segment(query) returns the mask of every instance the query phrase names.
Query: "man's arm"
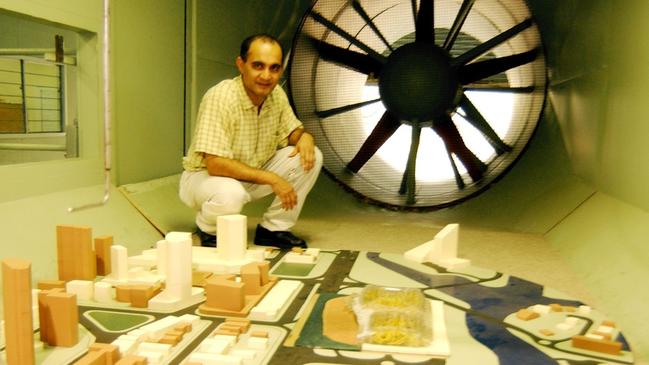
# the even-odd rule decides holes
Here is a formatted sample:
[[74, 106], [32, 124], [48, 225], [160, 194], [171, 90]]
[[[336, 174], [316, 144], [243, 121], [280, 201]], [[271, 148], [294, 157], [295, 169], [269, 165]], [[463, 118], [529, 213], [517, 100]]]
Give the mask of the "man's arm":
[[295, 146], [295, 148], [288, 157], [293, 157], [299, 153], [300, 155], [301, 164], [305, 171], [309, 171], [314, 166], [315, 158], [315, 145], [313, 136], [300, 127], [293, 130], [288, 137], [288, 144]]
[[293, 209], [297, 203], [297, 195], [292, 185], [287, 181], [273, 172], [254, 168], [237, 160], [222, 157], [205, 153], [204, 158], [208, 173], [213, 176], [221, 176], [262, 185], [270, 185], [276, 196], [281, 200], [283, 208], [287, 210]]

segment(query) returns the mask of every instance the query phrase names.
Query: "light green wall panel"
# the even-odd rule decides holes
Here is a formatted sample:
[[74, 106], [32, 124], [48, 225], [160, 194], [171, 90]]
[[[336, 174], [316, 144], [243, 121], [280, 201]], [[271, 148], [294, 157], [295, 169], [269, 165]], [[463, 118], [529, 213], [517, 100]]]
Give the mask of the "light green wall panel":
[[120, 185], [170, 175], [180, 171], [183, 150], [184, 40], [184, 2], [175, 0], [140, 0], [136, 1], [112, 1], [112, 20], [111, 24], [112, 38], [113, 91], [114, 149], [116, 176], [116, 183]]
[[624, 201], [649, 211], [649, 160], [648, 145], [649, 128], [647, 108], [649, 97], [649, 43], [646, 38], [649, 31], [649, 1], [630, 1], [624, 6], [616, 6], [612, 13], [612, 20], [609, 63], [607, 69], [610, 79], [605, 129], [602, 134], [601, 152], [602, 158], [599, 178], [601, 190]]
[[542, 1], [534, 1], [530, 2], [541, 28], [548, 62], [550, 85], [549, 96], [556, 114], [557, 122], [561, 129], [562, 136], [574, 173], [595, 187], [601, 156], [601, 138], [605, 128], [607, 88], [609, 77], [606, 68], [608, 33], [612, 28], [609, 22], [611, 2], [606, 0], [569, 0], [562, 2], [559, 7], [556, 2]]
[[550, 94], [573, 170], [578, 176], [597, 189], [630, 204], [649, 211], [649, 191], [646, 187], [649, 176], [649, 154], [642, 152], [647, 150], [647, 136], [649, 132], [649, 125], [646, 121], [646, 106], [649, 95], [649, 43], [645, 41], [649, 26], [646, 21], [649, 16], [649, 2], [641, 0], [630, 0], [618, 3], [605, 0], [572, 0], [564, 2], [558, 7], [556, 2], [530, 1], [542, 28], [550, 66], [551, 85]]
[[0, 48], [23, 48], [27, 47], [34, 48], [49, 48], [54, 49], [55, 45], [54, 34], [59, 34], [64, 36], [64, 46], [66, 50], [76, 50], [76, 32], [58, 27], [48, 23], [40, 22], [36, 22], [29, 18], [21, 16], [15, 16], [13, 12], [0, 11]]
[[600, 148], [606, 122], [606, 104], [608, 77], [599, 73], [590, 73], [572, 81], [568, 81], [552, 86], [548, 95], [556, 111], [556, 118], [560, 121], [561, 131], [574, 173], [594, 186], [597, 184], [602, 152]]
[[84, 30], [97, 33], [101, 31], [102, 27], [103, 9], [103, 2], [100, 0], [0, 0], [0, 8], [46, 21], [70, 27], [79, 30]]

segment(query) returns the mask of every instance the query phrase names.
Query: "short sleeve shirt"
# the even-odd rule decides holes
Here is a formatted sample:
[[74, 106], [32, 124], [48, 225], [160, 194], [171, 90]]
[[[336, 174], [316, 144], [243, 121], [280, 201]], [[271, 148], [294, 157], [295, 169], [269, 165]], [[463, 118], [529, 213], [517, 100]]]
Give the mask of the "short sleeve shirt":
[[188, 171], [197, 171], [206, 168], [203, 153], [237, 160], [255, 168], [260, 168], [273, 156], [277, 149], [288, 146], [288, 137], [291, 132], [302, 125], [291, 109], [287, 96], [281, 87], [275, 87], [265, 100], [260, 111], [251, 101], [245, 91], [241, 76], [221, 82], [207, 91], [200, 104], [194, 136], [187, 155], [183, 160], [183, 168]]

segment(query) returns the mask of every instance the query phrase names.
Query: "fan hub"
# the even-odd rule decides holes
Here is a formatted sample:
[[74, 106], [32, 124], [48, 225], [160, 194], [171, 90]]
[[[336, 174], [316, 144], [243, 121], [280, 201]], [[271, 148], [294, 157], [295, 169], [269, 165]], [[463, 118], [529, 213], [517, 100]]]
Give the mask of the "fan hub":
[[431, 43], [419, 42], [414, 42], [402, 46], [390, 54], [386, 63], [382, 68], [379, 81], [379, 90], [381, 98], [386, 108], [401, 119], [403, 123], [414, 125], [430, 124], [434, 117], [454, 108], [456, 96], [460, 85], [457, 77], [450, 63], [451, 58], [445, 50]]

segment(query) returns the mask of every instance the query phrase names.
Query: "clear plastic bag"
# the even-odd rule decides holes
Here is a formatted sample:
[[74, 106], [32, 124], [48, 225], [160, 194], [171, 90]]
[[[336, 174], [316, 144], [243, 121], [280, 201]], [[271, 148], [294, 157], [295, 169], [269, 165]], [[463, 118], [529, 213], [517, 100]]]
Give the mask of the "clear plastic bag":
[[417, 347], [429, 345], [432, 340], [432, 319], [430, 303], [418, 289], [408, 288], [390, 288], [369, 285], [352, 297], [351, 306], [356, 316], [359, 327], [357, 338], [361, 341], [367, 343], [388, 345]]

